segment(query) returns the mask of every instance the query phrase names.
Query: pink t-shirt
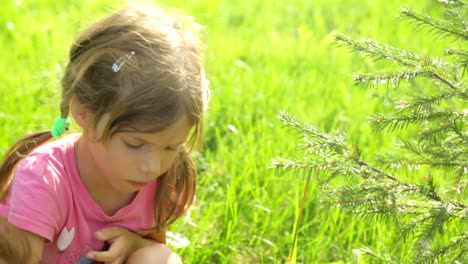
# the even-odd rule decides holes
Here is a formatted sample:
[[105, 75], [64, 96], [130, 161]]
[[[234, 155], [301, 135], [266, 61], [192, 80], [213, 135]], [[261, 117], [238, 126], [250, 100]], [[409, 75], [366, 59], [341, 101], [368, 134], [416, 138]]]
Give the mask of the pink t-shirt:
[[43, 253], [43, 262], [62, 264], [67, 263], [80, 264], [93, 262], [85, 257], [87, 252], [103, 250], [104, 242], [94, 238], [94, 233], [98, 230], [113, 226], [120, 226], [139, 233], [145, 228], [154, 227], [154, 213], [153, 202], [156, 189], [156, 180], [140, 190], [131, 203], [117, 211], [114, 215], [110, 216], [105, 213], [89, 193], [81, 180], [77, 170], [74, 148], [74, 143], [80, 134], [73, 134], [39, 147], [30, 155], [21, 161], [16, 170], [10, 194], [5, 205], [0, 204], [0, 215], [8, 218], [9, 222], [16, 226], [45, 238], [46, 240]]

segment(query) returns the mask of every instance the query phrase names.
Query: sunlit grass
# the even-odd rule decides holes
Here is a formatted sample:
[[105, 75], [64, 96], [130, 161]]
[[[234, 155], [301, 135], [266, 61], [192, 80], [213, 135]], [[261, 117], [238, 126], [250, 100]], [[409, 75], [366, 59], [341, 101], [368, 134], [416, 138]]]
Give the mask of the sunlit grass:
[[[209, 0], [166, 1], [160, 3], [180, 8], [196, 17], [205, 27], [206, 52], [205, 62], [212, 89], [212, 99], [206, 121], [205, 149], [199, 160], [200, 174], [196, 201], [188, 222], [179, 221], [172, 231], [182, 234], [191, 241], [190, 246], [177, 250], [187, 263], [280, 263], [286, 260], [293, 241], [293, 228], [306, 177], [298, 173], [268, 169], [271, 158], [297, 155], [296, 136], [283, 128], [276, 118], [278, 111], [283, 109], [300, 118], [327, 130], [339, 128], [348, 132], [350, 142], [361, 145], [365, 158], [391, 147], [391, 138], [389, 134], [373, 135], [365, 120], [375, 109], [384, 110], [388, 106], [383, 97], [353, 84], [351, 73], [375, 70], [383, 65], [363, 58], [333, 44], [332, 37], [337, 31], [356, 38], [367, 37], [422, 54], [435, 54], [441, 57], [443, 44], [427, 33], [415, 34], [415, 28], [397, 20], [398, 9], [404, 6], [435, 13], [438, 5], [435, 1], [372, 1], [318, 0], [268, 1], [264, 0], [236, 1]], [[110, 4], [105, 1], [50, 1], [43, 0], [17, 1], [7, 0], [0, 9], [0, 41], [2, 52], [0, 64], [0, 148], [2, 152], [18, 137], [29, 131], [49, 128], [58, 112], [60, 77], [67, 58], [67, 53], [75, 33], [121, 4]], [[392, 227], [374, 222], [365, 222], [340, 213], [337, 209], [323, 207], [317, 193], [317, 188], [312, 181], [302, 225], [298, 227], [299, 234], [297, 251], [298, 263], [350, 262], [352, 258], [352, 249], [367, 245], [403, 256], [408, 246], [396, 240]]]

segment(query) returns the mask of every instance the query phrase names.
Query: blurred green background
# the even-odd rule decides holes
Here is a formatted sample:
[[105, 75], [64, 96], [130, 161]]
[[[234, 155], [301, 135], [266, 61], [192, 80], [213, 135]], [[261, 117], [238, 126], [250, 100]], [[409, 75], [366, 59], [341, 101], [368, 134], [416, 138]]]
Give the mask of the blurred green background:
[[[175, 249], [187, 263], [282, 263], [286, 261], [293, 240], [292, 231], [306, 177], [300, 173], [269, 169], [270, 160], [280, 156], [298, 156], [298, 138], [282, 127], [276, 117], [280, 109], [328, 131], [339, 128], [348, 133], [350, 143], [361, 145], [364, 157], [371, 158], [374, 154], [392, 149], [392, 134], [372, 134], [366, 120], [374, 110], [384, 111], [390, 106], [385, 98], [385, 88], [379, 93], [354, 86], [352, 73], [374, 71], [393, 66], [363, 59], [362, 55], [353, 54], [333, 43], [333, 35], [339, 32], [355, 38], [370, 38], [424, 55], [442, 56], [443, 48], [448, 43], [397, 18], [399, 8], [405, 7], [433, 14], [440, 14], [440, 2], [427, 0], [401, 1], [371, 0], [302, 0], [278, 1], [254, 0], [230, 1], [220, 0], [157, 1], [164, 5], [182, 9], [205, 26], [203, 36], [206, 46], [204, 61], [212, 91], [212, 97], [205, 122], [206, 126], [204, 151], [198, 158], [200, 171], [196, 202], [189, 215], [175, 224], [171, 231], [189, 240], [191, 245]], [[4, 0], [0, 9], [0, 128], [0, 149], [2, 153], [20, 136], [31, 131], [49, 129], [59, 112], [60, 81], [73, 38], [81, 30], [103, 16], [124, 5], [123, 1], [77, 0]], [[367, 222], [340, 213], [337, 209], [323, 207], [317, 195], [317, 187], [313, 184], [307, 201], [303, 224], [299, 230], [298, 261], [302, 263], [347, 263], [353, 260], [353, 249], [368, 246], [400, 256], [404, 255], [408, 246], [397, 240], [392, 225]]]

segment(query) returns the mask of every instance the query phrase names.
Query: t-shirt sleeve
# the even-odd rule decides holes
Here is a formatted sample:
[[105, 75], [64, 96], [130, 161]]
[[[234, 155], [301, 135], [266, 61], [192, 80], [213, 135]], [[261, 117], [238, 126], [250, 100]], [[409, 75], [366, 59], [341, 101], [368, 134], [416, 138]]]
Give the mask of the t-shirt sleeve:
[[61, 171], [59, 162], [49, 153], [35, 153], [22, 160], [18, 165], [13, 179], [9, 207], [8, 219], [10, 223], [20, 228], [40, 236], [51, 242], [59, 231], [63, 220], [63, 209], [66, 204], [66, 197], [64, 197], [63, 180], [60, 176]]

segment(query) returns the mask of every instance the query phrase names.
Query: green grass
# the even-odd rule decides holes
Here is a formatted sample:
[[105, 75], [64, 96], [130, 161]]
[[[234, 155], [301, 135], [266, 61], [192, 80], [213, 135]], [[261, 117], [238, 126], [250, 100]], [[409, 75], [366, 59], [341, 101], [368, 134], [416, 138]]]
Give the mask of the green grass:
[[[187, 263], [284, 263], [292, 245], [294, 224], [306, 178], [306, 174], [269, 169], [269, 163], [273, 158], [299, 155], [297, 146], [298, 138], [282, 127], [276, 118], [278, 111], [282, 109], [325, 130], [340, 128], [349, 134], [349, 141], [363, 147], [365, 157], [391, 149], [392, 134], [373, 134], [365, 120], [373, 111], [389, 109], [384, 99], [385, 86], [379, 94], [353, 85], [352, 73], [369, 71], [392, 66], [366, 60], [333, 43], [332, 36], [339, 32], [358, 38], [370, 38], [419, 53], [441, 56], [443, 48], [447, 42], [396, 19], [400, 7], [407, 7], [432, 13], [438, 13], [436, 1], [336, 0], [304, 0], [282, 1], [250, 0], [235, 1], [217, 0], [165, 1], [160, 3], [180, 8], [192, 15], [205, 26], [204, 39], [206, 43], [205, 63], [212, 90], [212, 98], [206, 120], [205, 149], [199, 159], [200, 174], [196, 202], [187, 221], [179, 221], [173, 228], [173, 232], [180, 233], [191, 241], [190, 246], [176, 250]], [[60, 78], [73, 37], [80, 30], [122, 3], [111, 5], [105, 1], [6, 0], [0, 11], [0, 41], [2, 52], [0, 64], [0, 151], [4, 151], [15, 139], [29, 131], [49, 129], [58, 113]], [[298, 263], [343, 263], [352, 261], [352, 249], [369, 246], [402, 256], [410, 246], [398, 241], [391, 225], [364, 221], [341, 213], [336, 209], [323, 207], [315, 185], [312, 181], [302, 226], [299, 226]]]

